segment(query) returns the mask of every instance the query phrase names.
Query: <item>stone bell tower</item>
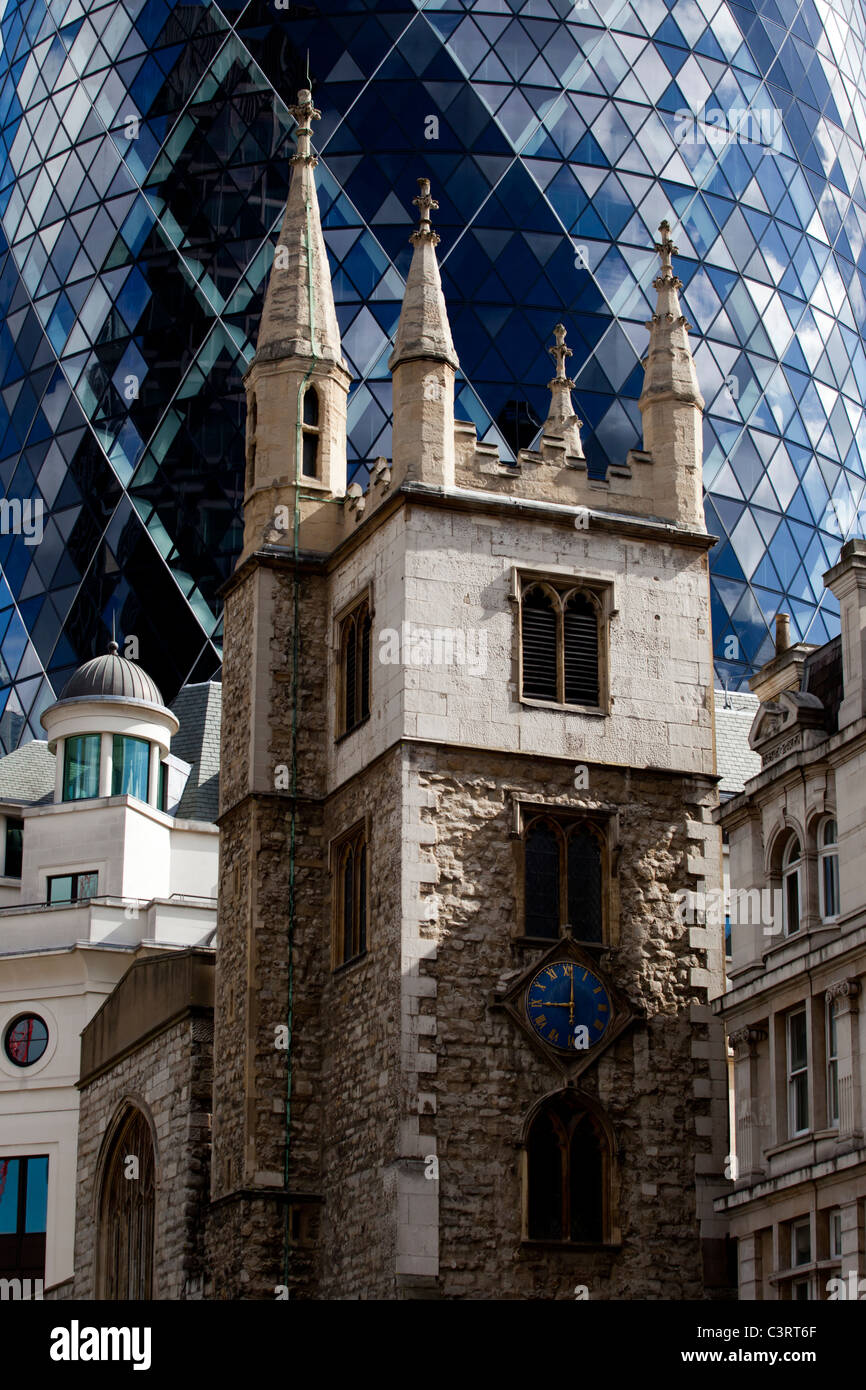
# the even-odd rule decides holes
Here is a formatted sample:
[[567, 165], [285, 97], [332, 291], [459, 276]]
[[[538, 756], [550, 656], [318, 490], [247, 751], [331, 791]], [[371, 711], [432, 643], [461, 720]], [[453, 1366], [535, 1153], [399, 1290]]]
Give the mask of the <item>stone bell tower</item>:
[[[578, 1284], [593, 1298], [703, 1298], [723, 1285], [721, 1232], [712, 1213], [726, 1151], [725, 1043], [707, 1001], [722, 988], [723, 936], [677, 912], [681, 894], [718, 888], [707, 536], [700, 508], [700, 401], [664, 223], [644, 392], [644, 441], [600, 479], [589, 478], [567, 374], [566, 327], [554, 328], [552, 401], [537, 447], [506, 463], [453, 413], [457, 361], [440, 279], [429, 180], [419, 178], [419, 219], [393, 355], [393, 460], [379, 460], [367, 492], [345, 484], [345, 374], [316, 205], [308, 92], [301, 95], [290, 198], [254, 361], [247, 376], [254, 457], [247, 490], [244, 552], [225, 593], [221, 843], [210, 1254], [216, 1298], [572, 1298]], [[317, 390], [318, 426], [304, 416], [305, 394]]]

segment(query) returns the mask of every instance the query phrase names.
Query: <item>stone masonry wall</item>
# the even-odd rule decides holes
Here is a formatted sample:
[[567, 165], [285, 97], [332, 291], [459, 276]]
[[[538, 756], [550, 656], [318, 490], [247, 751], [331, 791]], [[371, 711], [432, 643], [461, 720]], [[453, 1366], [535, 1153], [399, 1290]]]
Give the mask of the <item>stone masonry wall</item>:
[[[478, 755], [470, 772], [466, 757], [427, 746], [409, 754], [414, 778], [431, 796], [420, 816], [434, 828], [433, 842], [421, 850], [429, 862], [430, 932], [436, 955], [421, 966], [436, 993], [420, 1007], [435, 1018], [435, 1032], [425, 1041], [436, 1061], [425, 1082], [437, 1115], [432, 1125], [439, 1165], [439, 1287], [444, 1298], [572, 1298], [575, 1284], [587, 1284], [591, 1298], [697, 1298], [703, 1292], [694, 1159], [705, 1169], [719, 1171], [723, 1161], [712, 1141], [722, 1133], [710, 1094], [724, 1105], [723, 1055], [718, 1025], [710, 1020], [705, 989], [695, 986], [706, 954], [690, 944], [689, 928], [676, 920], [669, 893], [696, 883], [687, 866], [693, 850], [686, 820], [708, 821], [714, 794], [711, 784], [612, 768], [591, 768], [589, 794], [574, 793], [572, 767], [559, 762]], [[589, 810], [601, 802], [620, 808], [619, 943], [598, 959], [603, 972], [627, 997], [639, 1017], [578, 1079], [577, 1086], [602, 1104], [613, 1126], [619, 1156], [621, 1251], [583, 1254], [521, 1245], [521, 1136], [532, 1104], [564, 1085], [557, 1067], [542, 1060], [508, 1014], [488, 1006], [491, 994], [510, 973], [527, 968], [542, 952], [512, 943], [519, 910], [519, 858], [512, 838], [511, 794]]]
[[160, 1299], [201, 1298], [207, 1282], [204, 1242], [210, 1159], [210, 1123], [213, 1047], [213, 1029], [210, 1017], [188, 1015], [151, 1039], [82, 1088], [79, 1121], [75, 1277], [63, 1296], [77, 1300], [97, 1298], [98, 1186], [101, 1175], [99, 1162], [104, 1136], [120, 1107], [127, 1101], [140, 1107], [150, 1118], [154, 1132], [156, 1182], [153, 1297]]

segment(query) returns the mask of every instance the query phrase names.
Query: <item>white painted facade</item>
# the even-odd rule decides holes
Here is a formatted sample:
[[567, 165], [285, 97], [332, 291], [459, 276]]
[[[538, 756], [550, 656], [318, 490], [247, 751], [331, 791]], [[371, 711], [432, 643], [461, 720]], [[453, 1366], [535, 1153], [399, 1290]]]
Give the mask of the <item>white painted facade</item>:
[[[0, 877], [0, 1157], [49, 1156], [45, 1287], [67, 1280], [73, 1273], [80, 1047], [80, 1033], [132, 963], [140, 954], [214, 943], [219, 833], [215, 824], [179, 819], [129, 795], [100, 795], [91, 799], [62, 801], [61, 750], [65, 737], [94, 732], [103, 735], [100, 792], [111, 788], [105, 761], [114, 733], [144, 738], [166, 759], [177, 720], [165, 707], [104, 696], [61, 701], [46, 712], [44, 721], [59, 763], [52, 803], [26, 805], [12, 801], [0, 804], [0, 834], [5, 840], [5, 816], [24, 822], [21, 878]], [[48, 1046], [37, 1062], [23, 1068], [9, 1059], [5, 1045], [7, 1029], [20, 1015], [37, 1014], [48, 1027]], [[91, 899], [48, 904], [50, 877], [75, 873], [98, 873], [97, 892]], [[177, 788], [178, 774], [190, 767], [173, 758], [169, 786]], [[149, 799], [156, 800], [156, 787], [153, 757], [148, 787]], [[167, 800], [176, 806], [180, 790]]]

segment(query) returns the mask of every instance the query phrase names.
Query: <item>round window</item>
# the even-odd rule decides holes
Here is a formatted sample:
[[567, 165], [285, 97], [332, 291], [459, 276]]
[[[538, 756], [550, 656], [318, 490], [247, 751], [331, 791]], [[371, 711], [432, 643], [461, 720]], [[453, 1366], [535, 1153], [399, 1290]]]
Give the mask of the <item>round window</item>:
[[22, 1015], [13, 1021], [6, 1029], [4, 1043], [6, 1056], [15, 1065], [25, 1067], [36, 1063], [44, 1055], [48, 1041], [48, 1030], [44, 1021], [36, 1015]]

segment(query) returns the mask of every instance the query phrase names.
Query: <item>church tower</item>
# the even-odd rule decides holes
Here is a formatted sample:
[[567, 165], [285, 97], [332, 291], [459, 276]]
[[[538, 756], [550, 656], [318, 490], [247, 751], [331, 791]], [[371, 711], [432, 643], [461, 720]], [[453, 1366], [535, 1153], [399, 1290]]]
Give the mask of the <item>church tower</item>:
[[[315, 198], [310, 93], [301, 93], [290, 203], [269, 285], [258, 348], [247, 378], [253, 470], [248, 478], [244, 553], [226, 590], [210, 1265], [215, 1298], [575, 1298], [696, 1298], [719, 1295], [726, 1283], [724, 1244], [711, 1202], [722, 1188], [726, 1146], [726, 1061], [723, 1036], [707, 1002], [722, 989], [723, 932], [685, 920], [684, 895], [720, 889], [714, 758], [707, 537], [701, 510], [701, 402], [664, 224], [643, 396], [644, 441], [601, 480], [589, 478], [566, 369], [566, 326], [553, 328], [551, 406], [537, 446], [509, 464], [454, 415], [455, 354], [438, 268], [430, 182], [419, 178], [419, 220], [393, 356], [393, 460], [379, 462], [367, 492], [345, 484], [346, 381]], [[319, 395], [316, 473], [306, 472], [305, 392]]]

